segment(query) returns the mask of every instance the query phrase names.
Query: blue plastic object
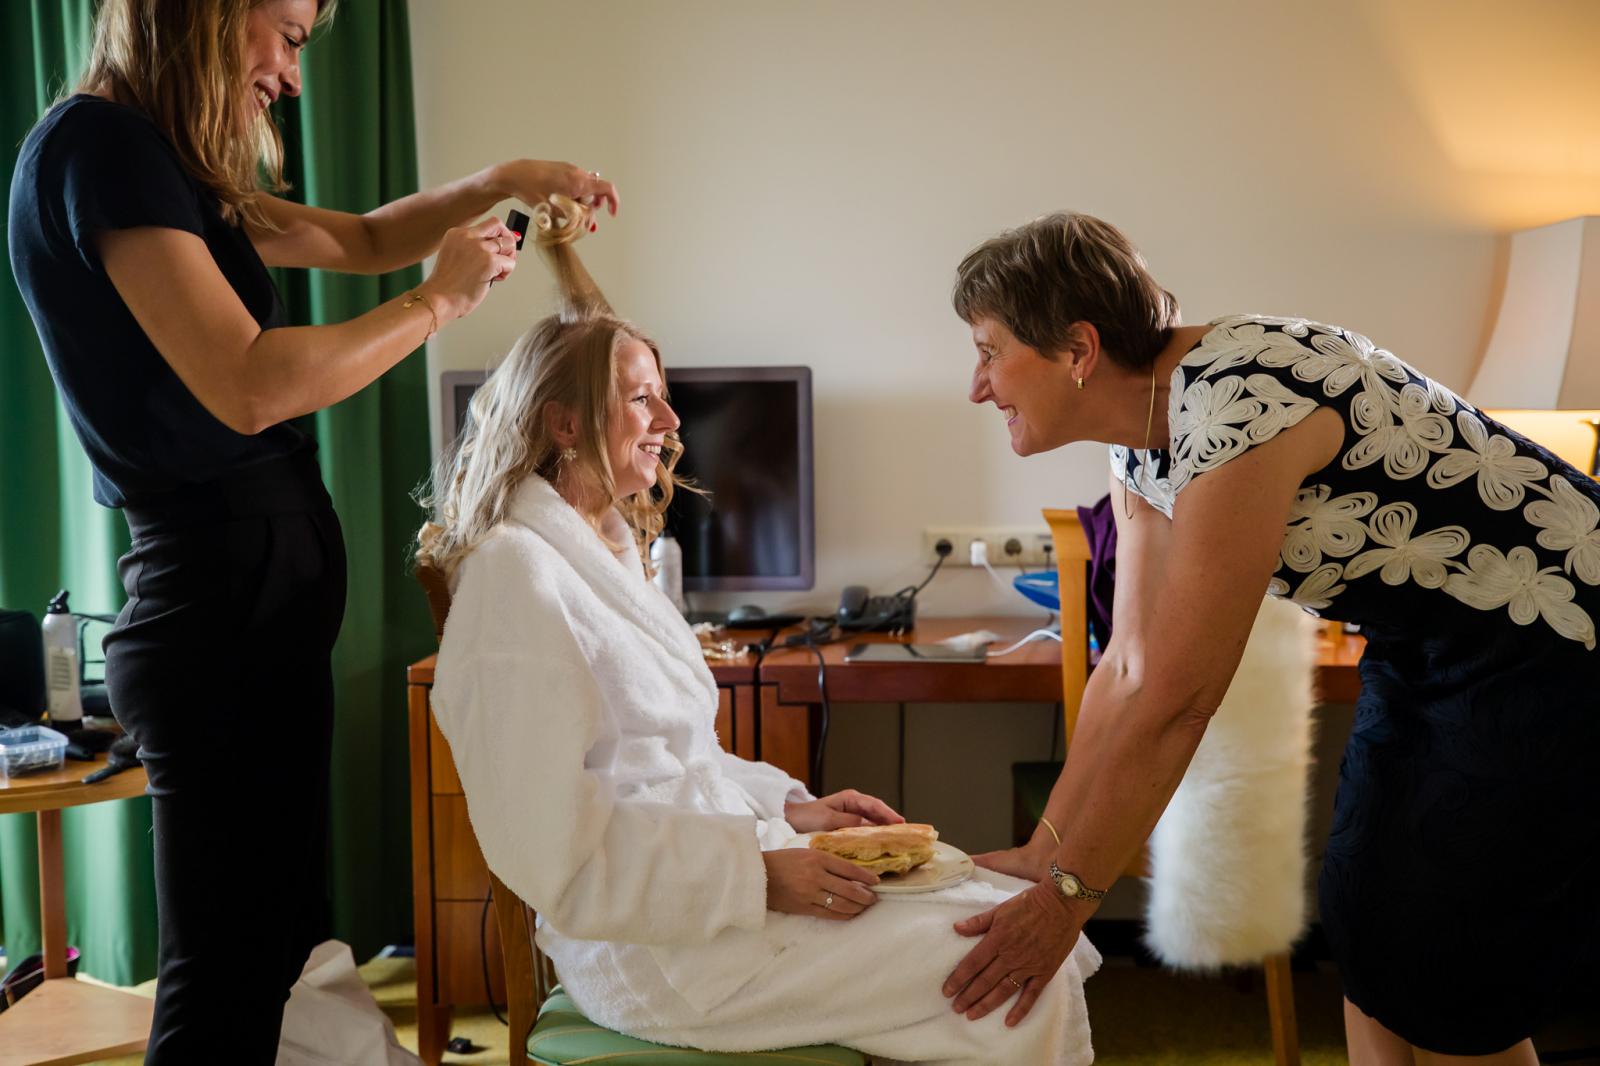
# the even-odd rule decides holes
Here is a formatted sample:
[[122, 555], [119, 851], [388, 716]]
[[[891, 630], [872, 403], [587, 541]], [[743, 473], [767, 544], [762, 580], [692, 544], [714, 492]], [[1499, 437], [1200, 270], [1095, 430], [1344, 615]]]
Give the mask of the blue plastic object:
[[1057, 570], [1051, 569], [1017, 575], [1013, 580], [1013, 587], [1029, 600], [1053, 611], [1059, 611], [1060, 607], [1059, 578]]

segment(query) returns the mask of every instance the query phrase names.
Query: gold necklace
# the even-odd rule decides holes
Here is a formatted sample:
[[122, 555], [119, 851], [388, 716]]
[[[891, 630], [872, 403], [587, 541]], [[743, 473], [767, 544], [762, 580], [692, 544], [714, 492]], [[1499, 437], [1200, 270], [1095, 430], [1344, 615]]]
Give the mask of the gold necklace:
[[[1145, 470], [1151, 461], [1149, 456], [1150, 438], [1153, 425], [1153, 414], [1156, 390], [1156, 380], [1155, 363], [1152, 362], [1150, 370], [1150, 392], [1143, 460], [1139, 467], [1139, 480], [1141, 488], [1141, 496], [1145, 495]], [[1125, 518], [1131, 520], [1133, 514], [1128, 493], [1128, 477], [1125, 469], [1123, 478], [1124, 492], [1123, 507]]]

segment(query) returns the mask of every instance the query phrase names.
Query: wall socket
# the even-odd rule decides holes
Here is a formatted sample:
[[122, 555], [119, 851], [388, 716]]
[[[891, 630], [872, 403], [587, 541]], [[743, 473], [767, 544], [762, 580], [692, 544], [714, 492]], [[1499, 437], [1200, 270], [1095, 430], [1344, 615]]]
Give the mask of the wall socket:
[[[933, 546], [941, 539], [950, 541], [954, 549], [943, 565], [966, 567], [971, 565], [970, 546], [975, 539], [986, 541], [990, 565], [996, 568], [1021, 564], [1032, 566], [1053, 565], [1053, 541], [1048, 529], [1020, 526], [998, 527], [952, 527], [930, 527], [925, 532], [925, 557], [930, 560], [938, 558]], [[1007, 555], [1005, 547], [1013, 539], [1020, 549], [1019, 553]]]

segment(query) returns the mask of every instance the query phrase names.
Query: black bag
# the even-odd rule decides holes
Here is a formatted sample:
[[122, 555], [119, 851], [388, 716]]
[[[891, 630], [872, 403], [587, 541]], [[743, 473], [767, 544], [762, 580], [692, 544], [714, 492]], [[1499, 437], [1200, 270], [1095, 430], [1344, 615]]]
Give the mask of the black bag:
[[36, 723], [46, 710], [46, 699], [41, 625], [32, 612], [15, 610], [0, 610], [0, 729]]

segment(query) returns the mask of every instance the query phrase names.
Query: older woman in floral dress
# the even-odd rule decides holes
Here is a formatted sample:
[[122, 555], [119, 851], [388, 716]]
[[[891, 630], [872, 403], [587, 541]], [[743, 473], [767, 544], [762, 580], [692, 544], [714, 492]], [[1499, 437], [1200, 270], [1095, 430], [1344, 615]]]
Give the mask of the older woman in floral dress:
[[1347, 1037], [1353, 1063], [1536, 1063], [1530, 1036], [1540, 1021], [1591, 980], [1600, 959], [1600, 812], [1591, 783], [1600, 749], [1600, 531], [1600, 485], [1356, 332], [1300, 318], [1237, 315], [1190, 327], [1120, 231], [1086, 215], [1056, 214], [1003, 234], [974, 250], [960, 266], [954, 301], [979, 350], [970, 399], [999, 408], [1019, 456], [1086, 439], [1108, 442], [1120, 538], [1113, 639], [1089, 683], [1070, 756], [1046, 808], [1060, 841], [1042, 825], [1027, 846], [978, 861], [1039, 880], [1037, 887], [958, 927], [982, 939], [945, 984], [955, 1008], [980, 1017], [1016, 996], [1008, 1020], [1023, 1017], [1109, 886], [1153, 828], [1231, 679], [1263, 592], [1291, 599], [1316, 614], [1359, 624], [1367, 641], [1359, 702], [1319, 887], [1323, 926], [1345, 979]]

